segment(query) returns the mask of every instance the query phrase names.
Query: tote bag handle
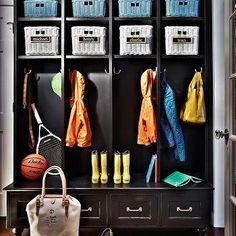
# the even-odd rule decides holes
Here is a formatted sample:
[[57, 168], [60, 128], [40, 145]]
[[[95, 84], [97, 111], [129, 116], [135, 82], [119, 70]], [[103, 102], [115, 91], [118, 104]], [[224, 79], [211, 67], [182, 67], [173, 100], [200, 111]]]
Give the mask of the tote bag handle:
[[67, 196], [67, 188], [66, 179], [63, 171], [60, 167], [56, 166], [52, 166], [50, 167], [45, 171], [42, 182], [42, 190], [40, 199], [43, 200], [43, 198], [44, 198], [46, 194], [46, 190], [45, 186], [46, 178], [47, 174], [50, 174], [50, 171], [55, 170], [53, 171], [57, 171], [61, 179], [62, 185], [62, 200], [65, 201]]

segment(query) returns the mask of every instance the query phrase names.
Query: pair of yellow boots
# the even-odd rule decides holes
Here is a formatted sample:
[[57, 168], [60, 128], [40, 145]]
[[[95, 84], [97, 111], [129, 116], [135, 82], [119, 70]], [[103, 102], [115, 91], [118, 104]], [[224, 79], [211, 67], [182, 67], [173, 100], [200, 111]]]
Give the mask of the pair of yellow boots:
[[[98, 153], [95, 149], [95, 151], [93, 151], [91, 156], [92, 170], [92, 183], [97, 184], [100, 178], [100, 180], [102, 184], [106, 184], [108, 182], [107, 165], [107, 151], [102, 151], [101, 154], [101, 175], [99, 174], [98, 161]], [[130, 181], [130, 151], [126, 151], [122, 153], [123, 169], [123, 171], [122, 180], [124, 184], [128, 184]], [[115, 184], [120, 184], [121, 182], [121, 156], [120, 152], [116, 151], [114, 154], [114, 174], [113, 179]]]

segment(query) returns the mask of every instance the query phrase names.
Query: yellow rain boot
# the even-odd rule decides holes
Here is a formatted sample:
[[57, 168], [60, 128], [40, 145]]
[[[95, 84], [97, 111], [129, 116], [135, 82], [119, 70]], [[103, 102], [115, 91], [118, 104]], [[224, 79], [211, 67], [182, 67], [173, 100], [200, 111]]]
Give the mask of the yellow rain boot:
[[99, 175], [98, 160], [98, 153], [96, 150], [92, 152], [91, 156], [92, 172], [92, 182], [93, 184], [97, 184], [99, 181]]
[[108, 181], [107, 166], [107, 151], [102, 151], [101, 154], [101, 178], [100, 176], [101, 182], [102, 184], [106, 184]]
[[122, 155], [123, 167], [123, 174], [122, 179], [124, 184], [126, 184], [130, 183], [130, 153], [129, 151], [125, 151], [125, 153], [124, 151]]
[[115, 184], [120, 184], [121, 182], [121, 173], [120, 169], [121, 161], [121, 157], [120, 152], [116, 151], [114, 154], [114, 174], [113, 179]]

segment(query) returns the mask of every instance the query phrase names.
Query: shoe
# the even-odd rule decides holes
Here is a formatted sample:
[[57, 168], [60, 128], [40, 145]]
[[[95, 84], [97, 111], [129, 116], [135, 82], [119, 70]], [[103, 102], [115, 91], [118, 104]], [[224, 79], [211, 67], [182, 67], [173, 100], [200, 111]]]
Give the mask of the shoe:
[[99, 175], [98, 160], [98, 153], [96, 150], [92, 152], [91, 156], [92, 172], [92, 182], [93, 184], [97, 184], [99, 181]]
[[114, 174], [113, 179], [115, 184], [120, 184], [121, 182], [121, 173], [120, 169], [121, 163], [121, 157], [120, 152], [116, 151], [115, 150], [114, 157]]
[[107, 166], [107, 151], [102, 151], [101, 154], [101, 174], [100, 179], [102, 184], [106, 184], [108, 181]]
[[126, 184], [130, 183], [130, 151], [126, 150], [128, 151], [123, 152], [122, 154], [123, 170], [122, 180], [124, 184]]

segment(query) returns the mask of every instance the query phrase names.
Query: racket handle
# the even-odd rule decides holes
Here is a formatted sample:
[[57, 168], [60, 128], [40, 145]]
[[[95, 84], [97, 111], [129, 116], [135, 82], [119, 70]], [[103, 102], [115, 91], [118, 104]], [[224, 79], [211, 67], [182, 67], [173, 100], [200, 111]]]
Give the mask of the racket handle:
[[32, 103], [31, 105], [33, 112], [38, 124], [42, 124], [42, 122], [38, 112], [36, 108], [35, 103]]

